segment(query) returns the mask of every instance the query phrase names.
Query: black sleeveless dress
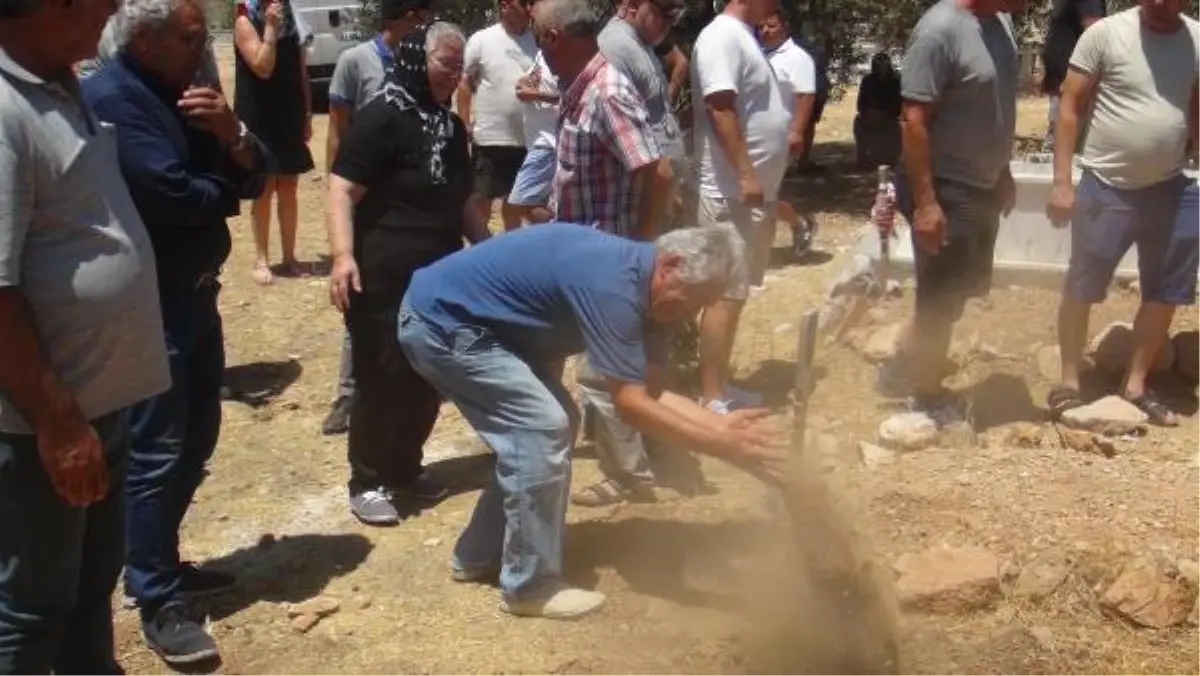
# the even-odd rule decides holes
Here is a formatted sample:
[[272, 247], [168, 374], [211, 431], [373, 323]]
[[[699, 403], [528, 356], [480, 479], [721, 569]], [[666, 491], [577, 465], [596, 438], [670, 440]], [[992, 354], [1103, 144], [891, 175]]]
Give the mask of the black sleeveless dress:
[[[235, 112], [251, 132], [266, 145], [272, 156], [270, 173], [276, 175], [296, 175], [306, 173], [314, 168], [314, 162], [303, 136], [306, 112], [304, 102], [305, 95], [300, 70], [302, 44], [294, 30], [292, 34], [277, 40], [275, 66], [270, 78], [260, 79], [242, 57], [239, 51], [235, 49]], [[248, 17], [261, 39], [265, 27], [261, 20]]]

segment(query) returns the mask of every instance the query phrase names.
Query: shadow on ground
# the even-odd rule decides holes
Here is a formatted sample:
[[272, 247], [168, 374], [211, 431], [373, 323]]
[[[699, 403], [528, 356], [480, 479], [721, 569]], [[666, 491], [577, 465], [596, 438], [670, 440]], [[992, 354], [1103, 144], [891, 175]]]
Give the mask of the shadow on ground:
[[600, 568], [612, 568], [634, 591], [688, 606], [720, 609], [733, 612], [753, 612], [738, 595], [729, 591], [744, 588], [755, 571], [736, 567], [734, 560], [739, 552], [756, 549], [780, 529], [766, 520], [744, 520], [719, 523], [692, 523], [644, 517], [634, 517], [618, 521], [588, 521], [568, 526], [565, 551], [566, 577], [572, 582], [586, 588], [595, 588]]
[[235, 590], [209, 600], [205, 607], [213, 620], [224, 619], [261, 601], [277, 603], [296, 603], [319, 594], [330, 581], [350, 573], [365, 561], [374, 546], [367, 538], [357, 534], [304, 534], [276, 539], [265, 535], [257, 543], [204, 563], [202, 568], [231, 573], [238, 576], [239, 585]]
[[877, 187], [876, 172], [870, 169], [864, 170], [856, 166], [853, 142], [827, 142], [815, 144], [813, 152], [814, 161], [821, 167], [820, 171], [786, 176], [783, 184], [781, 197], [790, 201], [801, 211], [830, 213], [851, 217], [861, 217], [865, 219], [871, 208]]
[[290, 359], [285, 361], [269, 361], [254, 362], [227, 367], [224, 372], [223, 378], [222, 399], [236, 401], [256, 408], [268, 404], [298, 380], [304, 369], [298, 360]]

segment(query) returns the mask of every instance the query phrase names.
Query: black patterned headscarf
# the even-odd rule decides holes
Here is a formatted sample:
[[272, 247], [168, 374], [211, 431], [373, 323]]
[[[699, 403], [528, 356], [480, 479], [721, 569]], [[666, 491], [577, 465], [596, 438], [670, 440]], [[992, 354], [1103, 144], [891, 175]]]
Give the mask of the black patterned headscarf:
[[396, 50], [387, 74], [382, 92], [388, 103], [404, 111], [412, 111], [420, 117], [425, 135], [429, 141], [430, 175], [435, 183], [445, 183], [443, 154], [453, 133], [453, 125], [448, 102], [435, 101], [429, 83], [426, 42], [429, 31], [433, 24], [424, 24], [413, 29], [403, 40]]

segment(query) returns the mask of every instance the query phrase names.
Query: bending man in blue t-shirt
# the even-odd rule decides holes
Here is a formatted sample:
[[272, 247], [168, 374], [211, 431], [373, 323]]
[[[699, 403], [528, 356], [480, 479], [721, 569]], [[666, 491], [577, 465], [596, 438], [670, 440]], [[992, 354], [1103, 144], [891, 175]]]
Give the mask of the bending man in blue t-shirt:
[[584, 351], [593, 369], [606, 378], [615, 407], [623, 419], [646, 434], [727, 460], [761, 476], [775, 458], [775, 438], [761, 411], [740, 411], [729, 417], [711, 413], [687, 398], [661, 391], [668, 325], [692, 316], [722, 297], [734, 259], [732, 242], [722, 229], [695, 228], [676, 230], [651, 243], [628, 240], [577, 225], [555, 223], [510, 233], [439, 260], [415, 274], [399, 312], [399, 342], [414, 367], [458, 408], [496, 455], [496, 480], [485, 489], [454, 551], [452, 577], [463, 582], [499, 576], [504, 609], [513, 614], [565, 619], [598, 610], [605, 598], [600, 593], [569, 588], [560, 581], [563, 536], [570, 475], [570, 457], [579, 417], [574, 401], [559, 381], [557, 361]]

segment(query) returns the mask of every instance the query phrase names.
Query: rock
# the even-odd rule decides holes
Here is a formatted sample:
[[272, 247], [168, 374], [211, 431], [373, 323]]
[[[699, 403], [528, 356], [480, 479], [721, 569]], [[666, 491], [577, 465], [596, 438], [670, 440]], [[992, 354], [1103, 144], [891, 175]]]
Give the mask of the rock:
[[939, 431], [935, 422], [929, 417], [922, 413], [908, 412], [891, 416], [882, 423], [878, 431], [879, 440], [887, 447], [900, 450], [918, 450], [935, 444], [939, 437]]
[[364, 595], [359, 596], [355, 597], [354, 602], [355, 607], [360, 610], [364, 610], [372, 606], [373, 600], [370, 596]]
[[1043, 441], [1044, 428], [1036, 423], [1026, 422], [1017, 422], [1009, 428], [1005, 437], [1007, 445], [1019, 448], [1032, 449], [1040, 448]]
[[434, 547], [440, 545], [443, 539], [436, 537], [432, 538], [428, 538], [421, 543], [425, 547]]
[[340, 602], [335, 598], [327, 596], [318, 596], [302, 602], [290, 605], [288, 609], [288, 615], [293, 618], [305, 615], [313, 615], [319, 618], [328, 616], [340, 611]]
[[895, 459], [895, 453], [890, 450], [869, 442], [862, 441], [859, 444], [860, 457], [863, 465], [869, 469], [873, 469], [894, 463]]
[[1099, 435], [1083, 430], [1078, 430], [1067, 428], [1060, 428], [1059, 433], [1064, 447], [1073, 450], [1084, 453], [1099, 455], [1109, 458], [1116, 456], [1117, 452], [1116, 446], [1111, 440]]
[[[1114, 322], [1100, 331], [1089, 344], [1088, 351], [1099, 370], [1112, 374], [1123, 374], [1127, 369], [1133, 349], [1133, 338], [1132, 325], [1125, 322]], [[1175, 360], [1175, 345], [1168, 339], [1160, 350], [1152, 367], [1153, 371], [1163, 372], [1171, 369]]]
[[1048, 553], [1037, 557], [1023, 568], [1013, 588], [1013, 595], [1020, 598], [1038, 601], [1052, 594], [1063, 582], [1071, 570], [1071, 563], [1064, 555]]
[[1190, 382], [1195, 383], [1200, 380], [1200, 331], [1184, 331], [1176, 334], [1171, 341], [1175, 352], [1175, 367], [1178, 373]]
[[1041, 649], [1047, 651], [1051, 650], [1053, 646], [1053, 632], [1049, 627], [1041, 626], [1037, 626], [1029, 629], [1029, 634], [1034, 638]]
[[872, 333], [863, 350], [865, 358], [872, 362], [881, 362], [889, 360], [895, 355], [905, 328], [905, 323], [896, 323], [881, 328]]
[[1135, 406], [1116, 395], [1111, 395], [1086, 405], [1068, 410], [1062, 414], [1061, 419], [1064, 424], [1077, 429], [1086, 430], [1110, 436], [1118, 436], [1126, 434], [1143, 432], [1148, 416]]
[[931, 612], [948, 613], [961, 612], [990, 606], [1000, 592], [1000, 560], [990, 552], [978, 547], [930, 549], [920, 554], [909, 554], [901, 557], [895, 567], [900, 576], [896, 584], [898, 598], [903, 608]]
[[1200, 565], [1196, 561], [1185, 559], [1181, 559], [1176, 562], [1175, 566], [1179, 577], [1189, 583], [1192, 587], [1196, 587], [1200, 586]]
[[1057, 345], [1044, 345], [1037, 350], [1035, 357], [1039, 372], [1047, 381], [1058, 383], [1062, 376], [1061, 370], [1062, 364], [1060, 350]]
[[939, 431], [938, 442], [939, 446], [947, 448], [972, 448], [978, 444], [978, 436], [971, 423], [964, 421], [958, 421], [943, 426]]
[[306, 633], [318, 624], [320, 620], [319, 615], [308, 613], [293, 616], [290, 623], [292, 628], [299, 633]]
[[1194, 606], [1195, 594], [1183, 583], [1167, 574], [1162, 564], [1141, 557], [1126, 565], [1121, 574], [1105, 593], [1101, 600], [1102, 607], [1140, 626], [1152, 628], [1165, 628], [1184, 622]]

